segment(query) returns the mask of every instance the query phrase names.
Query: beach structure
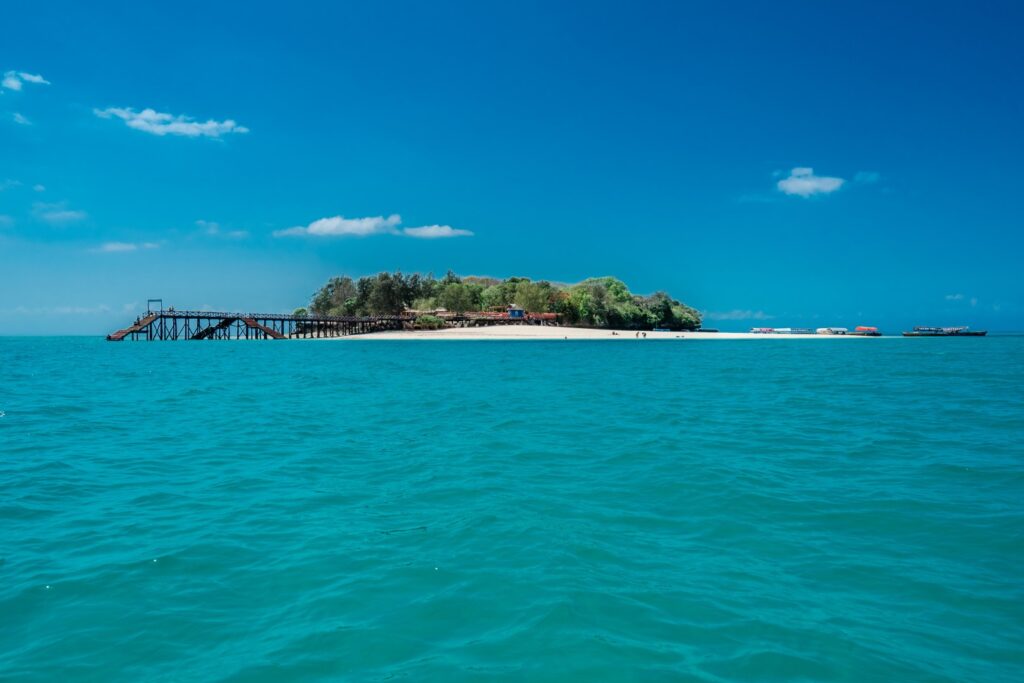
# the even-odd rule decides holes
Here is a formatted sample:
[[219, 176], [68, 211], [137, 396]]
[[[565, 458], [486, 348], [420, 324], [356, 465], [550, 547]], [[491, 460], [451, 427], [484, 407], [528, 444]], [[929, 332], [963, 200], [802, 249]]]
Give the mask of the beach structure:
[[814, 330], [807, 328], [798, 328], [784, 327], [780, 328], [760, 327], [751, 328], [750, 333], [759, 334], [797, 335], [815, 334]]
[[[322, 316], [302, 314], [243, 313], [207, 311], [175, 310], [172, 306], [164, 310], [161, 300], [148, 300], [146, 314], [127, 327], [107, 335], [107, 341], [139, 340], [156, 341], [229, 339], [269, 339], [337, 337], [381, 331], [403, 329], [405, 322], [414, 320], [414, 316], [403, 315], [367, 316]], [[158, 308], [153, 308], [154, 303], [159, 304]]]
[[[285, 314], [277, 313], [249, 313], [183, 310], [176, 310], [172, 307], [164, 308], [161, 299], [150, 299], [147, 303], [147, 312], [135, 320], [133, 324], [107, 335], [107, 341], [139, 340], [156, 341], [229, 339], [258, 339], [330, 338], [412, 328], [416, 320], [423, 312], [407, 311], [400, 314], [364, 316], [335, 316], [304, 313]], [[557, 315], [552, 313], [527, 313], [519, 309], [514, 316], [511, 311], [499, 313], [485, 312], [454, 313], [446, 311], [435, 311], [430, 314], [441, 319], [446, 327], [469, 327], [512, 324], [543, 325], [557, 324]]]

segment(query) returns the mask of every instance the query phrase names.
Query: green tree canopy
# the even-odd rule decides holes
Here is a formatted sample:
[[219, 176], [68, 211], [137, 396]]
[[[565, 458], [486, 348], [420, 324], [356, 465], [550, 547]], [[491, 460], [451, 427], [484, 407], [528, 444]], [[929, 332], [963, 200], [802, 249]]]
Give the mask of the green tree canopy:
[[622, 281], [612, 277], [589, 278], [572, 285], [557, 285], [544, 281], [533, 282], [526, 278], [513, 277], [503, 280], [484, 277], [461, 277], [450, 271], [439, 281], [431, 274], [382, 273], [353, 280], [347, 276], [331, 278], [311, 299], [310, 312], [321, 315], [373, 315], [396, 314], [408, 309], [427, 310], [442, 308], [459, 313], [500, 309], [515, 305], [533, 313], [557, 313], [563, 324], [620, 329], [644, 329], [663, 327], [675, 330], [696, 329], [702, 323], [699, 312], [661, 291], [644, 297], [632, 294]]

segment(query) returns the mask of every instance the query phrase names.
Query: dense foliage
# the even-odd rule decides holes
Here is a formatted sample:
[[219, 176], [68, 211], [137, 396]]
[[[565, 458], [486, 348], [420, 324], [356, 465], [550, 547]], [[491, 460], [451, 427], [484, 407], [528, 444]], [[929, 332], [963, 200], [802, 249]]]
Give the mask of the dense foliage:
[[515, 306], [534, 313], [557, 313], [564, 324], [580, 326], [622, 329], [647, 329], [658, 327], [673, 329], [694, 329], [700, 326], [700, 313], [663, 292], [643, 296], [633, 295], [622, 281], [611, 277], [592, 278], [573, 285], [563, 285], [514, 277], [503, 280], [477, 277], [460, 277], [449, 271], [445, 278], [437, 279], [430, 275], [391, 273], [384, 272], [355, 281], [347, 276], [333, 278], [313, 296], [309, 309], [312, 313], [323, 315], [374, 315], [397, 314], [409, 309], [427, 312], [443, 309], [454, 312], [495, 311]]

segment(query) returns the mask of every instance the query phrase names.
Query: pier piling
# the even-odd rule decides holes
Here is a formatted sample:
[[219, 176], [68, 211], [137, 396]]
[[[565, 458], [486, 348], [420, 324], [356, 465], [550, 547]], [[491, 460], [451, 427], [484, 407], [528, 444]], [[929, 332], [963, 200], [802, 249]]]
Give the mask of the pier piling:
[[163, 308], [161, 302], [158, 310], [150, 310], [131, 325], [106, 336], [108, 341], [138, 340], [161, 341], [225, 339], [252, 339], [257, 340], [299, 338], [327, 338], [389, 330], [402, 330], [405, 323], [416, 319], [411, 315], [355, 316], [329, 316], [199, 311], [180, 311]]

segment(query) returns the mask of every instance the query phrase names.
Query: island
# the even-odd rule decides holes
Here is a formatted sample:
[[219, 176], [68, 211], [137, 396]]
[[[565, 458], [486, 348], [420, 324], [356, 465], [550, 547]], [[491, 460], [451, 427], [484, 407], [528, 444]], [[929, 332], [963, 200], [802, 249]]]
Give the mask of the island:
[[515, 276], [504, 279], [471, 276], [461, 277], [450, 271], [442, 278], [426, 275], [383, 272], [354, 280], [349, 276], [333, 277], [314, 294], [308, 308], [297, 309], [296, 314], [308, 313], [318, 316], [374, 316], [407, 315], [412, 329], [437, 329], [447, 327], [472, 327], [506, 324], [558, 325], [579, 328], [628, 331], [692, 331], [701, 328], [701, 315], [697, 310], [661, 291], [645, 296], [633, 294], [621, 280], [613, 277], [593, 277], [572, 285]]
[[852, 339], [878, 335], [877, 328], [858, 327], [853, 333], [834, 327], [813, 330], [801, 328], [755, 328], [749, 332], [720, 332], [701, 328], [701, 312], [660, 290], [648, 295], [633, 294], [622, 280], [611, 276], [587, 278], [573, 285], [521, 277], [500, 278], [458, 275], [451, 271], [444, 276], [384, 272], [355, 279], [348, 276], [332, 277], [312, 295], [309, 304], [290, 313], [265, 313], [165, 308], [161, 299], [148, 299], [146, 311], [131, 324], [106, 336], [108, 341], [141, 340], [406, 339], [544, 339], [555, 340], [616, 339]]

